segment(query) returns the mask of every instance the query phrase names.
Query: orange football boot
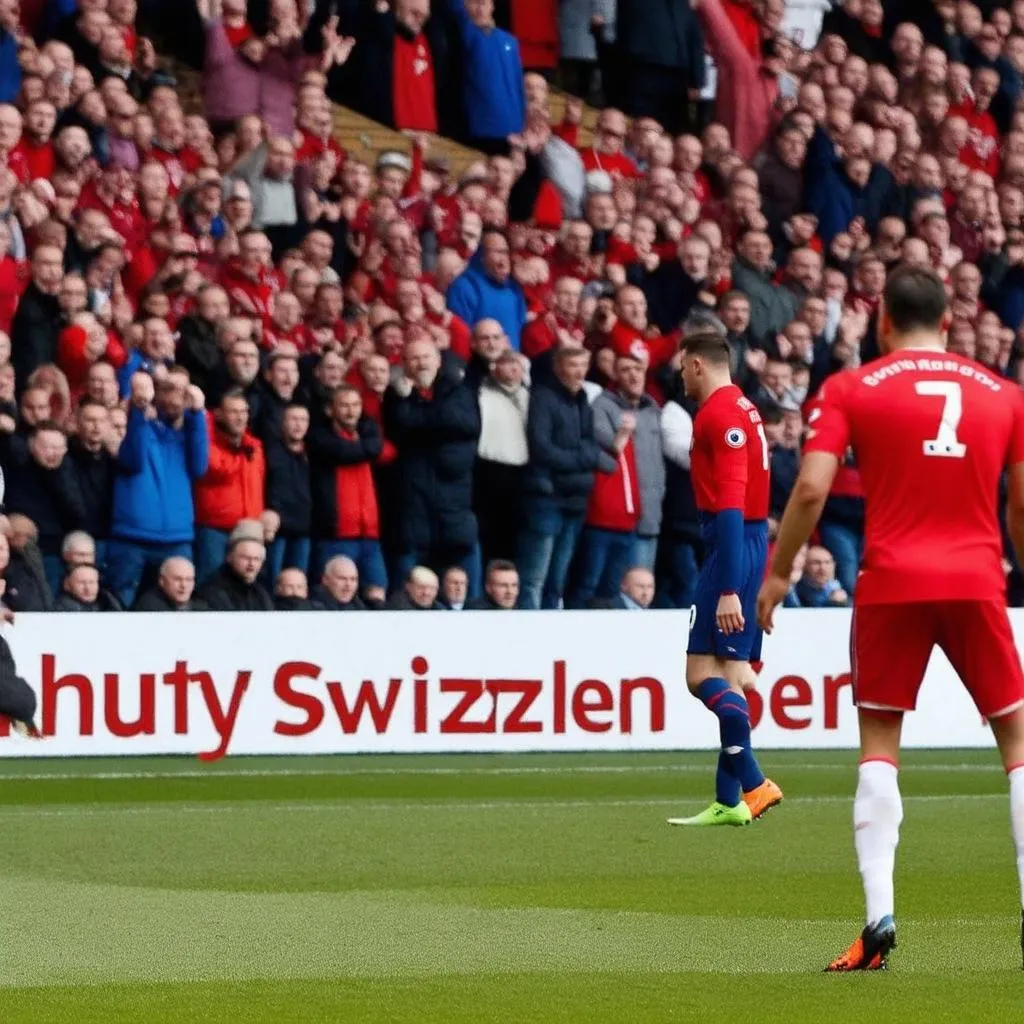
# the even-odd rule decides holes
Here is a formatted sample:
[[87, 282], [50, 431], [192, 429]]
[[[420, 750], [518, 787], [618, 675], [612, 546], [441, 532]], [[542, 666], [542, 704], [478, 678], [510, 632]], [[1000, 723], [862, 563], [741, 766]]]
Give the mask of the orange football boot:
[[763, 783], [754, 790], [743, 793], [743, 799], [751, 812], [753, 821], [759, 819], [771, 809], [781, 803], [783, 799], [783, 793], [779, 786], [770, 779], [766, 779]]
[[828, 965], [825, 972], [841, 972], [887, 970], [887, 954], [896, 947], [895, 925], [891, 917], [885, 917], [876, 926], [868, 926], [847, 950]]

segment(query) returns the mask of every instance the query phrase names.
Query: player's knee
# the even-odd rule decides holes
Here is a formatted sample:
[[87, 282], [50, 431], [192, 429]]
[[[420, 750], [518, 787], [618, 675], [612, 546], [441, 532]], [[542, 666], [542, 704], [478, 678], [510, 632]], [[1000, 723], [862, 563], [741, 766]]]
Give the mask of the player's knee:
[[724, 668], [712, 655], [692, 655], [687, 656], [685, 675], [687, 686], [692, 691], [696, 691], [708, 678], [723, 677]]

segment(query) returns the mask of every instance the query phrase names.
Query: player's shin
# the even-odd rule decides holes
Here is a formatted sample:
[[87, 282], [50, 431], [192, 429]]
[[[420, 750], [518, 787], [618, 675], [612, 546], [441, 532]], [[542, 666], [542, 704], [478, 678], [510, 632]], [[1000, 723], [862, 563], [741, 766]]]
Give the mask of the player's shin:
[[865, 760], [860, 765], [854, 812], [855, 846], [865, 894], [867, 925], [874, 925], [883, 918], [894, 914], [894, 875], [895, 859], [903, 813], [902, 803], [898, 783], [898, 770], [895, 764], [881, 760]]
[[706, 680], [695, 690], [695, 694], [719, 719], [721, 747], [717, 777], [721, 786], [727, 780], [731, 780], [729, 791], [730, 800], [726, 802], [720, 794], [718, 801], [733, 807], [739, 800], [741, 791], [748, 792], [760, 786], [765, 780], [751, 748], [751, 732], [749, 711], [745, 697], [731, 688], [724, 678], [715, 677]]
[[1008, 773], [1009, 784], [1012, 833], [1016, 851], [1016, 861], [1021, 893], [1022, 908], [1024, 908], [1024, 764], [1012, 768]]

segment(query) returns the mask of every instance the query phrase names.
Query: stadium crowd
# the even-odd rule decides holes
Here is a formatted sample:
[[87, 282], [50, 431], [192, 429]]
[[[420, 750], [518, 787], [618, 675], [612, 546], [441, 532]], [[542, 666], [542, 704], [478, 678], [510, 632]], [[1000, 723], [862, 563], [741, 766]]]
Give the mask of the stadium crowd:
[[[7, 607], [17, 611], [134, 609], [688, 607], [702, 550], [688, 467], [694, 408], [680, 391], [678, 345], [687, 324], [717, 322], [732, 342], [734, 378], [761, 411], [772, 476], [771, 517], [779, 517], [798, 470], [803, 408], [827, 376], [877, 355], [873, 319], [889, 268], [900, 262], [931, 264], [949, 281], [951, 350], [977, 358], [994, 375], [1021, 382], [1024, 296], [1024, 3], [847, 0], [826, 13], [818, 38], [787, 31], [783, 0], [528, 0], [286, 0], [147, 0], [0, 1], [0, 460], [8, 485], [0, 551]], [[864, 531], [857, 467], [844, 466], [787, 602], [800, 608], [845, 605], [854, 591]], [[332, 137], [332, 102], [340, 102], [408, 135], [408, 147], [378, 153], [371, 167]], [[549, 79], [601, 105], [590, 141], [578, 99], [552, 124]], [[458, 176], [430, 144], [440, 133], [484, 154]], [[202, 102], [182, 104], [181, 67], [200, 62]]]

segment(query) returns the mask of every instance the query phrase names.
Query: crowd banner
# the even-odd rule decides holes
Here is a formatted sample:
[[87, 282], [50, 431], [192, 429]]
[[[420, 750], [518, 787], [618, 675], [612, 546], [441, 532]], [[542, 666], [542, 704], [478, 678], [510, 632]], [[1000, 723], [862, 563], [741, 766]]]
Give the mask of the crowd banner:
[[[43, 756], [187, 754], [213, 760], [227, 755], [711, 749], [717, 745], [717, 722], [684, 688], [688, 612], [588, 612], [338, 613], [22, 615], [6, 634], [21, 673], [37, 690], [42, 743], [21, 740], [0, 723], [0, 756]], [[759, 749], [856, 747], [856, 715], [852, 702], [849, 651], [849, 610], [780, 611], [775, 632], [765, 640], [764, 666], [750, 707]], [[943, 655], [934, 653], [916, 713], [909, 717], [903, 734], [908, 747], [990, 747], [993, 739]], [[1024, 612], [1011, 612], [1018, 639], [1024, 630]]]

